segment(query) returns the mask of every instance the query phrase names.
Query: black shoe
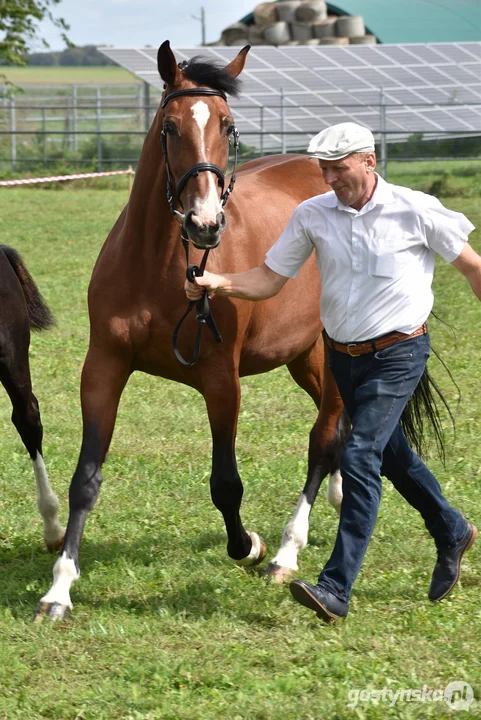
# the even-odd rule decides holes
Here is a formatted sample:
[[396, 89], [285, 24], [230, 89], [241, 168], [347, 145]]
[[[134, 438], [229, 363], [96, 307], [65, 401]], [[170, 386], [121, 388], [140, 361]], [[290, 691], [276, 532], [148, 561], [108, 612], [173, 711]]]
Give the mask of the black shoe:
[[439, 601], [446, 597], [452, 590], [458, 581], [461, 573], [461, 561], [464, 553], [471, 548], [476, 538], [478, 532], [475, 526], [468, 522], [468, 528], [463, 539], [453, 546], [449, 548], [438, 550], [438, 558], [433, 573], [428, 595], [429, 599], [433, 601]]
[[342, 617], [346, 617], [348, 613], [349, 604], [341, 601], [331, 593], [318, 586], [313, 586], [301, 580], [295, 580], [290, 583], [290, 591], [295, 600], [304, 606], [314, 611], [320, 619], [327, 623], [332, 623]]

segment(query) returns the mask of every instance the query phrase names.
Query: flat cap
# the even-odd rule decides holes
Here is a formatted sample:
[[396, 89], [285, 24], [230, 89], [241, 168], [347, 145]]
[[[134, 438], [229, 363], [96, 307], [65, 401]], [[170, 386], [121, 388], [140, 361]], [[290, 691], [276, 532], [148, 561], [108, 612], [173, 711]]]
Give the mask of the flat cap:
[[327, 160], [338, 160], [343, 158], [354, 152], [375, 152], [375, 143], [373, 134], [368, 128], [352, 122], [346, 122], [331, 126], [323, 130], [311, 139], [308, 148], [308, 154], [312, 157]]

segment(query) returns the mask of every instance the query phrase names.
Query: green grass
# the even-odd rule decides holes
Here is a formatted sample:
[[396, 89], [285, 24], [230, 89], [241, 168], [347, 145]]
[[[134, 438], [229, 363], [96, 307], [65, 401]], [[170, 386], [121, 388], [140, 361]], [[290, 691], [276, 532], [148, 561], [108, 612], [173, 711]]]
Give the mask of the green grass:
[[[258, 572], [236, 568], [226, 556], [223, 521], [209, 500], [210, 438], [203, 400], [192, 389], [137, 373], [124, 392], [99, 502], [89, 518], [81, 550], [81, 578], [73, 587], [74, 617], [65, 623], [32, 625], [31, 616], [39, 598], [50, 586], [53, 558], [43, 550], [31, 465], [9, 419], [11, 409], [4, 393], [0, 395], [1, 452], [0, 457], [0, 719], [17, 720], [304, 720], [464, 718], [468, 713], [452, 713], [445, 703], [360, 703], [354, 710], [347, 707], [350, 691], [358, 689], [439, 689], [455, 679], [470, 682], [477, 696], [469, 716], [481, 715], [480, 628], [480, 551], [478, 546], [464, 558], [462, 583], [450, 599], [434, 606], [427, 601], [427, 589], [436, 554], [419, 517], [386, 483], [378, 523], [354, 592], [349, 617], [340, 626], [328, 627], [292, 601], [287, 587], [266, 586]], [[69, 482], [76, 463], [80, 440], [79, 376], [88, 341], [86, 290], [91, 269], [105, 236], [127, 198], [126, 190], [49, 192], [45, 190], [15, 189], [0, 193], [1, 241], [20, 250], [57, 318], [58, 328], [32, 338], [31, 365], [45, 431], [45, 459], [66, 520]], [[305, 479], [307, 435], [315, 415], [311, 401], [293, 384], [284, 368], [267, 375], [245, 379], [238, 437], [239, 469], [244, 482], [243, 518], [247, 527], [263, 534], [272, 557]], [[434, 456], [429, 461], [451, 502], [478, 524], [481, 493], [480, 403], [481, 307], [464, 279], [450, 266], [439, 263], [436, 278], [436, 312], [456, 329], [456, 346], [449, 326], [432, 321], [433, 344], [447, 360], [463, 394], [454, 437], [447, 422], [448, 448], [446, 470]], [[312, 516], [309, 545], [300, 558], [302, 579], [314, 581], [332, 546], [338, 521], [321, 494]], [[481, 226], [481, 212], [476, 199], [458, 198], [446, 202]], [[453, 402], [456, 397], [442, 368], [433, 360], [432, 371]], [[481, 251], [480, 230], [473, 235], [474, 246]]]
[[29, 66], [25, 67], [1, 67], [0, 75], [4, 75], [9, 82], [19, 86], [35, 84], [41, 85], [102, 84], [137, 84], [141, 82], [138, 77], [123, 68], [114, 66], [90, 67], [86, 66], [78, 67], [46, 67]]

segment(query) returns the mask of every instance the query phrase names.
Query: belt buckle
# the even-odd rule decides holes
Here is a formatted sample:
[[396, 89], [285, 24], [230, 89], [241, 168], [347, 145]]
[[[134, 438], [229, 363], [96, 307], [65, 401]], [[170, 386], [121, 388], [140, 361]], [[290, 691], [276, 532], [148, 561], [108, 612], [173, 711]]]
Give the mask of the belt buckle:
[[348, 353], [351, 357], [355, 357], [359, 356], [359, 353], [355, 353], [351, 352], [351, 347], [356, 348], [358, 345], [358, 343], [351, 343], [347, 344], [347, 349]]

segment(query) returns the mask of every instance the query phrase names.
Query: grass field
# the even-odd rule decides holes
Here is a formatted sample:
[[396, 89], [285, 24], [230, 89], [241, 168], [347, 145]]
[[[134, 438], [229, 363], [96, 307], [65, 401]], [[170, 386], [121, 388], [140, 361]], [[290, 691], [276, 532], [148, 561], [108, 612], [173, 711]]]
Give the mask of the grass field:
[[139, 78], [123, 68], [115, 66], [91, 67], [86, 66], [80, 67], [48, 67], [29, 66], [25, 67], [1, 67], [0, 75], [4, 75], [8, 81], [18, 86], [29, 85], [64, 85], [73, 84], [77, 85], [88, 84], [140, 84]]
[[[294, 603], [286, 586], [266, 586], [259, 572], [236, 568], [226, 556], [223, 521], [209, 500], [210, 438], [203, 400], [193, 390], [138, 373], [124, 392], [99, 502], [89, 518], [81, 550], [81, 577], [72, 589], [73, 617], [65, 623], [32, 625], [31, 616], [39, 598], [50, 586], [53, 558], [43, 550], [31, 464], [9, 420], [11, 410], [5, 394], [0, 395], [1, 454], [0, 459], [0, 716], [1, 720], [281, 720], [409, 719], [468, 717], [466, 712], [453, 713], [444, 702], [353, 703], [353, 690], [443, 689], [450, 681], [465, 680], [475, 689], [469, 717], [481, 716], [480, 626], [481, 542], [465, 557], [462, 582], [450, 599], [432, 606], [426, 596], [436, 554], [419, 516], [385, 483], [380, 514], [346, 621], [332, 628], [318, 623], [313, 614]], [[97, 191], [2, 190], [0, 194], [1, 241], [20, 250], [58, 320], [55, 330], [32, 337], [31, 364], [44, 426], [46, 463], [66, 521], [68, 488], [80, 446], [79, 376], [88, 340], [86, 291], [91, 269], [106, 234], [128, 197], [124, 189]], [[293, 384], [284, 368], [267, 375], [244, 379], [238, 438], [239, 469], [245, 485], [243, 516], [246, 526], [263, 534], [272, 556], [305, 480], [307, 435], [315, 415], [311, 401]], [[481, 378], [481, 307], [464, 279], [451, 267], [440, 262], [435, 280], [436, 313], [454, 328], [432, 321], [433, 344], [448, 363], [462, 392], [455, 437], [446, 421], [448, 444], [446, 469], [434, 456], [429, 461], [450, 500], [479, 526], [481, 501], [480, 392]], [[322, 493], [313, 511], [309, 545], [301, 556], [299, 576], [313, 582], [332, 547], [338, 520]], [[481, 212], [478, 199], [465, 197], [445, 201], [481, 226]], [[455, 406], [456, 395], [442, 367], [433, 360], [431, 370]], [[475, 248], [481, 250], [480, 230], [472, 235]]]

